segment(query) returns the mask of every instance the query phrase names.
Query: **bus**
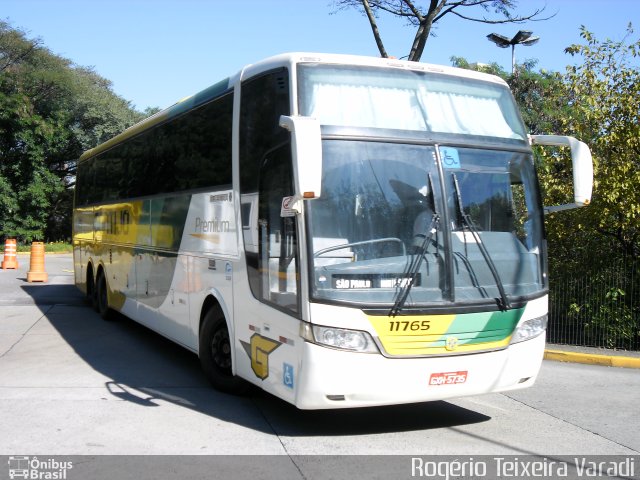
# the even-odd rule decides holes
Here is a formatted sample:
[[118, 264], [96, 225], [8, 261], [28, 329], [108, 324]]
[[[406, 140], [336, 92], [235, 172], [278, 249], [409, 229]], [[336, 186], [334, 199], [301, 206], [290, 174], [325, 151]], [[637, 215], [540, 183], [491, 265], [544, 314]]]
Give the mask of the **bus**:
[[216, 389], [239, 394], [254, 385], [302, 409], [362, 407], [437, 400], [524, 388], [534, 384], [543, 357], [548, 308], [548, 287], [544, 215], [531, 145], [565, 146], [571, 150], [575, 203], [550, 207], [548, 211], [587, 205], [590, 201], [593, 172], [589, 147], [572, 137], [527, 134], [511, 92], [503, 79], [479, 72], [392, 59], [327, 54], [291, 53], [262, 60], [145, 120], [82, 155], [78, 161], [73, 220], [74, 280], [104, 319], [117, 311], [197, 354], [206, 375]]

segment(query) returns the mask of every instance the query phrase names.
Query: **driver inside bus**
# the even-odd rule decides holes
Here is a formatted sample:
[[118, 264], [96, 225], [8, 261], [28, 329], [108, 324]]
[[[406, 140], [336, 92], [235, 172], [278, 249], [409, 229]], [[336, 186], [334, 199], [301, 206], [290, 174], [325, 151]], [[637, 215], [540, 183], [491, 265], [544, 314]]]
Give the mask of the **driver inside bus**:
[[411, 239], [408, 243], [409, 250], [414, 251], [421, 249], [425, 239], [429, 233], [434, 227], [432, 224], [434, 214], [433, 195], [429, 186], [425, 185], [419, 188], [395, 179], [391, 179], [390, 185], [404, 206], [404, 217], [406, 222], [413, 222], [411, 233]]

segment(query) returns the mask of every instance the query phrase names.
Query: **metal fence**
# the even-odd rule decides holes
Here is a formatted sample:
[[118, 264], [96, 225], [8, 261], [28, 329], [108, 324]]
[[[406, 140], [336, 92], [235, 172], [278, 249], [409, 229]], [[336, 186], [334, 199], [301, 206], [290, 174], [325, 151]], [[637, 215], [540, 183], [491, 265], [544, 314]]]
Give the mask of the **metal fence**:
[[[547, 341], [551, 343], [640, 351], [640, 262], [638, 258], [614, 257], [597, 267], [593, 267], [589, 273], [573, 277], [558, 275], [556, 279], [551, 274], [550, 285], [550, 302], [549, 323]], [[594, 258], [585, 257], [583, 261], [585, 265], [595, 264]]]

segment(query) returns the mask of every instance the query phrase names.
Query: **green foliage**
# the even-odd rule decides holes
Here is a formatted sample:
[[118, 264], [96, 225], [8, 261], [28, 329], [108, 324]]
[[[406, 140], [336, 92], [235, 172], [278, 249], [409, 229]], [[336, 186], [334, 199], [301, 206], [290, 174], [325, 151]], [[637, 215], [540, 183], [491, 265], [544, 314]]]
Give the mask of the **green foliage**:
[[636, 334], [637, 319], [635, 319], [632, 310], [624, 301], [625, 292], [619, 288], [612, 287], [605, 293], [605, 301], [599, 305], [595, 306], [586, 304], [588, 320], [585, 324], [585, 332], [592, 342], [598, 342], [600, 338], [607, 348], [616, 348], [619, 342], [632, 341]]
[[[55, 242], [49, 242], [44, 245], [46, 253], [72, 253], [73, 249], [72, 244], [66, 242], [59, 241]], [[17, 244], [17, 253], [30, 253], [31, 249], [31, 243], [27, 243], [23, 244]], [[4, 254], [4, 242], [0, 246], [0, 254]]]
[[0, 20], [0, 236], [16, 237], [22, 241], [69, 238], [71, 234], [70, 220], [75, 169], [75, 162], [82, 152], [113, 136], [144, 117], [137, 112], [124, 100], [112, 92], [110, 82], [89, 69], [76, 66], [70, 61], [53, 54], [36, 40], [30, 39], [21, 31]]
[[71, 243], [61, 242], [50, 242], [45, 245], [45, 251], [48, 253], [72, 253], [73, 247]]
[[583, 27], [581, 35], [586, 41], [586, 45], [573, 45], [566, 49], [568, 53], [583, 57], [582, 65], [568, 67], [565, 76], [566, 96], [571, 106], [571, 114], [567, 120], [567, 125], [579, 138], [586, 139], [593, 153], [595, 171], [594, 200], [583, 220], [589, 228], [614, 239], [622, 251], [634, 257], [640, 256], [640, 167], [640, 124], [639, 120], [640, 104], [640, 39], [627, 43], [634, 31], [629, 24], [625, 38], [621, 41], [599, 41]]
[[582, 297], [582, 301], [570, 303], [567, 307], [567, 320], [583, 331], [585, 344], [609, 348], [617, 348], [637, 344], [640, 333], [638, 326], [640, 316], [637, 310], [626, 298], [626, 292], [618, 287], [611, 287], [604, 289], [606, 285], [602, 284], [603, 289], [592, 290], [591, 295]]

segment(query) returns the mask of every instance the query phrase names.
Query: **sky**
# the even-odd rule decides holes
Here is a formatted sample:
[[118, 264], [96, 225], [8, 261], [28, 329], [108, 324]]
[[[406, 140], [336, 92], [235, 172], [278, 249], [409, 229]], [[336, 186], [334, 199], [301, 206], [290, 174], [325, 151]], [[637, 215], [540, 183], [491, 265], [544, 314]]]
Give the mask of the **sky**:
[[[69, 59], [79, 66], [92, 67], [97, 73], [111, 81], [114, 92], [130, 102], [140, 111], [148, 107], [164, 108], [237, 72], [244, 66], [279, 53], [299, 51], [379, 56], [367, 18], [356, 10], [336, 11], [333, 0], [0, 0], [0, 18], [25, 31], [29, 38], [39, 38], [53, 53]], [[554, 15], [549, 20], [519, 24], [490, 25], [465, 21], [448, 14], [438, 25], [434, 34], [428, 41], [421, 62], [450, 65], [452, 56], [464, 57], [470, 62], [497, 63], [509, 72], [511, 68], [511, 49], [499, 49], [485, 38], [492, 31], [510, 38], [519, 30], [531, 30], [541, 41], [529, 47], [515, 46], [516, 61], [537, 60], [537, 69], [564, 72], [567, 65], [580, 61], [563, 52], [570, 44], [581, 43], [580, 28], [582, 24], [599, 39], [623, 40], [629, 21], [637, 28], [634, 39], [640, 34], [640, 0], [519, 0], [517, 13], [525, 14], [544, 7], [543, 17]], [[382, 15], [379, 19], [379, 29], [388, 54], [399, 58], [408, 55], [415, 31], [401, 20]]]

